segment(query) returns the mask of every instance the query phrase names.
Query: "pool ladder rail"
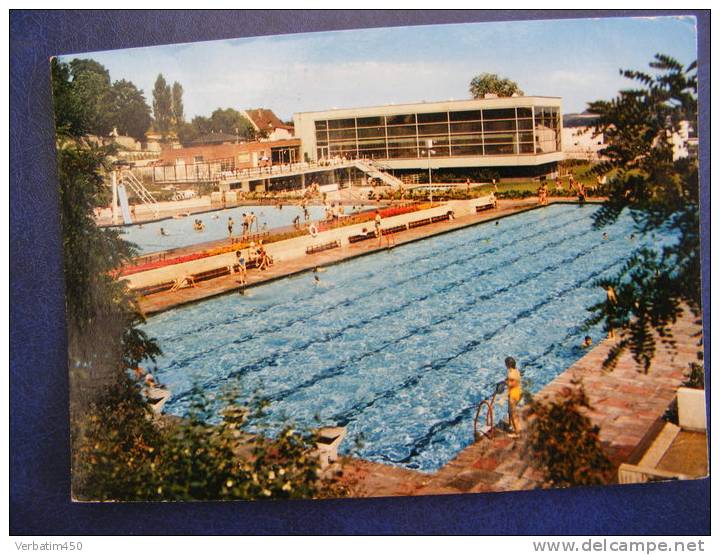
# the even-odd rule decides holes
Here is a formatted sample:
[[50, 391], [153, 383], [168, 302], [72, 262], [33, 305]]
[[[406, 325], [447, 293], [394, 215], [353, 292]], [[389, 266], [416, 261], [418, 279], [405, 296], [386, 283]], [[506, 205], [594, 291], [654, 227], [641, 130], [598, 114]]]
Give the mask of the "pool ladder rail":
[[[494, 391], [490, 398], [483, 400], [479, 403], [475, 414], [474, 423], [474, 439], [476, 442], [484, 438], [493, 439], [495, 427], [494, 424], [494, 407], [496, 396], [506, 390], [506, 383], [504, 380], [496, 383]], [[480, 427], [480, 421], [483, 416], [484, 413], [484, 425]]]

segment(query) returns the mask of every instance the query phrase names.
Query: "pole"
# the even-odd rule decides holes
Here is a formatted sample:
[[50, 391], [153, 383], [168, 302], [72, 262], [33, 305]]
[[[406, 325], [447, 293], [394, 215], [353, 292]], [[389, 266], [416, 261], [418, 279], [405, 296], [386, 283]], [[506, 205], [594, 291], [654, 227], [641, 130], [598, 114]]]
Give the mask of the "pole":
[[432, 207], [433, 201], [433, 197], [432, 178], [431, 157], [431, 152], [429, 148], [428, 151], [428, 165], [429, 175], [430, 197], [430, 203]]
[[429, 199], [432, 207], [433, 201], [432, 177], [431, 159], [431, 155], [433, 143], [432, 139], [427, 139], [426, 144], [428, 157], [428, 161], [429, 183], [430, 192]]
[[117, 223], [117, 170], [113, 170], [111, 175], [112, 193], [112, 204], [111, 208], [112, 222], [113, 224]]

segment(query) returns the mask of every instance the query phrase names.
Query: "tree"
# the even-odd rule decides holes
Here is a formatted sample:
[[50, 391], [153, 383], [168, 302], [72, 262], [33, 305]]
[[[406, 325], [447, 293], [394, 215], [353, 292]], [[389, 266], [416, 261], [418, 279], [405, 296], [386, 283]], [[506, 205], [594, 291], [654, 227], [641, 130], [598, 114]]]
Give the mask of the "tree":
[[212, 126], [209, 118], [202, 116], [195, 116], [190, 123], [183, 123], [178, 129], [178, 138], [183, 145], [189, 144], [201, 136], [211, 133]]
[[159, 74], [156, 80], [153, 91], [153, 113], [156, 129], [165, 137], [170, 129], [172, 122], [172, 93], [170, 87], [166, 82], [162, 74]]
[[566, 387], [557, 399], [546, 401], [533, 400], [530, 405], [530, 423], [528, 431], [528, 444], [533, 453], [533, 461], [544, 473], [549, 485], [557, 487], [567, 487], [585, 485], [601, 485], [610, 481], [611, 464], [599, 441], [599, 430], [582, 411], [590, 408], [586, 393], [580, 384], [574, 383], [574, 388]]
[[218, 108], [211, 114], [210, 119], [211, 130], [215, 132], [219, 132], [231, 134], [235, 134], [247, 139], [253, 138], [254, 134], [254, 128], [248, 119], [235, 109], [229, 108], [224, 109]]
[[79, 137], [87, 132], [84, 107], [79, 95], [75, 94], [72, 79], [71, 69], [69, 65], [58, 61], [56, 57], [51, 62], [51, 71], [52, 91], [55, 107], [54, 114], [56, 130], [58, 137]]
[[686, 67], [668, 56], [657, 54], [650, 67], [656, 71], [654, 75], [636, 71], [621, 71], [622, 75], [639, 83], [640, 88], [621, 91], [614, 100], [590, 102], [589, 111], [598, 115], [595, 131], [603, 134], [608, 145], [601, 153], [607, 159], [595, 168], [597, 175], [608, 175], [607, 200], [595, 216], [594, 225], [599, 228], [615, 221], [623, 211], [630, 211], [638, 233], [666, 232], [677, 239], [661, 249], [645, 248], [636, 251], [620, 271], [611, 278], [600, 280], [595, 284], [615, 292], [614, 298], [592, 306], [588, 327], [603, 321], [606, 330], [621, 331], [604, 364], [606, 368], [613, 369], [623, 351], [630, 350], [635, 360], [647, 373], [656, 350], [656, 334], [669, 348], [674, 345], [671, 326], [687, 309], [701, 322], [700, 254], [698, 162], [695, 156], [678, 157], [674, 147], [683, 127], [697, 128], [697, 79], [695, 61]]
[[[104, 183], [109, 168], [108, 157], [113, 147], [96, 145], [86, 140], [86, 135], [96, 130], [91, 111], [96, 108], [87, 102], [85, 83], [71, 78], [72, 68], [53, 59], [52, 71], [57, 140], [58, 176], [65, 270], [70, 399], [71, 437], [73, 448], [73, 467], [78, 465], [77, 453], [86, 436], [88, 422], [85, 418], [90, 406], [118, 384], [127, 381], [126, 371], [146, 359], [154, 359], [160, 352], [158, 345], [137, 326], [145, 321], [133, 298], [122, 283], [112, 277], [114, 271], [135, 253], [134, 247], [122, 240], [117, 230], [97, 227], [93, 217], [93, 209], [108, 204], [108, 189]], [[73, 473], [74, 487], [83, 480], [82, 475]]]
[[73, 94], [82, 107], [83, 125], [86, 133], [95, 135], [99, 137], [107, 137], [113, 129], [112, 112], [112, 99], [110, 75], [107, 69], [96, 61], [88, 59], [73, 59], [69, 65]]
[[146, 102], [143, 92], [136, 87], [133, 83], [125, 80], [115, 81], [112, 87], [112, 121], [119, 134], [132, 137], [139, 141], [143, 141], [152, 121], [149, 107]]
[[173, 124], [177, 131], [184, 123], [184, 109], [182, 97], [183, 95], [183, 88], [181, 84], [175, 81], [172, 86], [171, 97]]
[[474, 99], [481, 99], [487, 94], [494, 94], [500, 97], [509, 97], [515, 94], [521, 96], [525, 94], [519, 87], [517, 83], [507, 78], [500, 78], [497, 74], [483, 73], [474, 77], [470, 83], [469, 91]]
[[213, 112], [209, 118], [204, 116], [197, 116], [192, 119], [191, 123], [182, 125], [178, 129], [178, 136], [182, 144], [188, 144], [202, 136], [214, 133], [223, 133], [237, 135], [239, 139], [250, 140], [255, 140], [255, 132], [253, 127], [249, 120], [238, 111], [232, 108], [222, 109], [218, 108]]

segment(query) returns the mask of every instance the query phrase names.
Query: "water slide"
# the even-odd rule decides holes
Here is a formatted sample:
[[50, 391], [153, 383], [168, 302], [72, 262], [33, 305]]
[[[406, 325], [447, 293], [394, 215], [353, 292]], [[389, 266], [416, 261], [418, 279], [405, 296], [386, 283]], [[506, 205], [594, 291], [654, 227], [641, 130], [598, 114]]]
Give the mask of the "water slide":
[[126, 225], [133, 224], [132, 220], [128, 201], [127, 192], [124, 184], [120, 183], [117, 186], [118, 197], [124, 222]]

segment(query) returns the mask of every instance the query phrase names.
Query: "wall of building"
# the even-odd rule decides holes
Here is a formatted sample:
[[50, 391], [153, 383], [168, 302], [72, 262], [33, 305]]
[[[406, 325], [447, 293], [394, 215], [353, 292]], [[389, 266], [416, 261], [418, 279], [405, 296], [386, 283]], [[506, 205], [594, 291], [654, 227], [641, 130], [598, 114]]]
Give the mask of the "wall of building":
[[273, 148], [287, 147], [288, 148], [299, 147], [301, 141], [294, 139], [279, 141], [255, 142], [232, 144], [210, 145], [201, 145], [177, 149], [163, 150], [159, 157], [163, 165], [189, 165], [201, 162], [207, 162], [221, 160], [232, 160], [235, 169], [244, 169], [258, 166], [263, 157], [271, 158]]
[[578, 126], [574, 127], [563, 127], [562, 132], [562, 141], [566, 159], [599, 160], [599, 151], [605, 148], [604, 138], [602, 134], [594, 137], [594, 129], [589, 126]]

